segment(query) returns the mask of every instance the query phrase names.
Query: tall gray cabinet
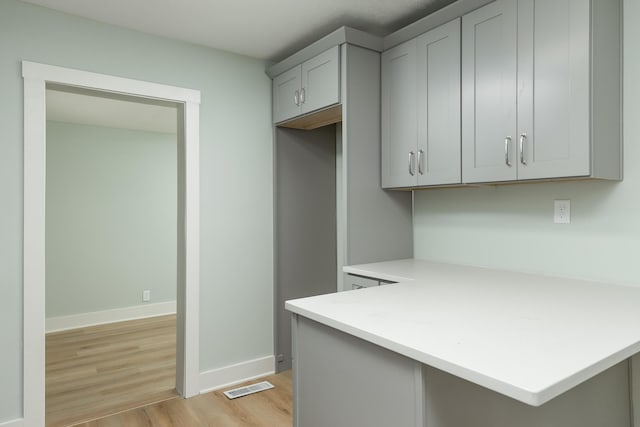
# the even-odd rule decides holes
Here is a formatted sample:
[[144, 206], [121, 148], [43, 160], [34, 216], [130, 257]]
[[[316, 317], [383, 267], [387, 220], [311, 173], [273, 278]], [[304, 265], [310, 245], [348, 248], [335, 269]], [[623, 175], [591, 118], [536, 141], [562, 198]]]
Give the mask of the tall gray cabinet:
[[[411, 193], [386, 192], [381, 186], [380, 109], [380, 61], [381, 39], [349, 28], [343, 27], [268, 69], [267, 74], [273, 78], [274, 157], [275, 161], [275, 239], [274, 282], [275, 348], [278, 371], [291, 368], [291, 315], [283, 309], [285, 300], [344, 290], [342, 265], [365, 263], [413, 257]], [[314, 89], [322, 87], [322, 94], [337, 92], [337, 98], [314, 98]], [[306, 69], [312, 76], [295, 83], [295, 76]], [[306, 108], [318, 99], [311, 110], [290, 107], [297, 102]]]

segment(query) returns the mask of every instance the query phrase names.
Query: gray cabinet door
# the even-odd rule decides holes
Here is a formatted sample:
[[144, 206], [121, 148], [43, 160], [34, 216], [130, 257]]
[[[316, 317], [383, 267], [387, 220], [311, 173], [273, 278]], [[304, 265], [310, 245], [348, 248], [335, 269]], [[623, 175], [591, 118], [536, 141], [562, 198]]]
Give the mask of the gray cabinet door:
[[590, 101], [589, 97], [590, 41], [590, 2], [583, 0], [519, 0], [518, 5], [518, 179], [527, 179], [584, 176], [590, 175]]
[[298, 315], [293, 315], [293, 346], [294, 356], [293, 377], [294, 427], [425, 427], [423, 409], [425, 400], [421, 364], [406, 357]]
[[417, 37], [417, 55], [418, 121], [417, 166], [417, 182], [419, 186], [430, 185], [453, 184], [461, 182], [461, 170], [460, 75], [460, 18], [448, 23]]
[[301, 73], [301, 67], [297, 66], [292, 69], [281, 74], [275, 77], [273, 81], [273, 122], [277, 123], [299, 115], [301, 111], [300, 103]]
[[516, 157], [516, 122], [517, 6], [515, 0], [498, 0], [462, 17], [462, 169], [463, 181], [468, 183], [516, 180], [517, 176]]
[[302, 114], [326, 107], [333, 104], [340, 102], [340, 77], [339, 54], [339, 46], [336, 46], [303, 63], [301, 67], [301, 78], [300, 101]]
[[382, 90], [382, 188], [388, 188], [409, 187], [417, 185], [417, 127], [416, 62], [416, 40], [412, 39], [383, 53], [381, 58]]
[[275, 124], [340, 102], [340, 79], [339, 46], [335, 46], [298, 66], [277, 76], [273, 80], [273, 120]]

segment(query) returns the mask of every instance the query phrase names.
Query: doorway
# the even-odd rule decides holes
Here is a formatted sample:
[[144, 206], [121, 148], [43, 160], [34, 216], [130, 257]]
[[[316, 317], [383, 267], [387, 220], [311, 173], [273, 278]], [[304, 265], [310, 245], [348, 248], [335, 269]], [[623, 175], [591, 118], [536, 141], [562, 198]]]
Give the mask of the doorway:
[[24, 264], [23, 272], [24, 290], [24, 319], [23, 376], [24, 426], [44, 426], [45, 316], [45, 199], [46, 119], [45, 102], [47, 85], [62, 85], [100, 91], [106, 93], [137, 97], [143, 100], [161, 100], [175, 103], [178, 108], [178, 158], [177, 277], [177, 296], [176, 390], [180, 396], [189, 397], [199, 393], [198, 327], [199, 247], [199, 107], [200, 95], [198, 91], [23, 61], [22, 72], [24, 83]]
[[46, 93], [46, 280], [45, 289], [46, 343], [45, 402], [47, 426], [64, 426], [99, 418], [146, 404], [176, 397], [175, 358], [176, 343], [177, 175], [177, 104], [65, 86], [49, 84]]

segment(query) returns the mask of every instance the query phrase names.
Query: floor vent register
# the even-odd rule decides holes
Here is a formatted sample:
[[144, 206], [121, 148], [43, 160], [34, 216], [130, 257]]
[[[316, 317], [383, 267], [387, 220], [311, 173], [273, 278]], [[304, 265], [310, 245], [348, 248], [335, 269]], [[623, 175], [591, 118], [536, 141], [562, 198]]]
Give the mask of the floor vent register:
[[262, 391], [274, 388], [272, 384], [267, 381], [262, 382], [234, 389], [223, 392], [229, 399], [233, 399], [245, 396], [256, 393]]

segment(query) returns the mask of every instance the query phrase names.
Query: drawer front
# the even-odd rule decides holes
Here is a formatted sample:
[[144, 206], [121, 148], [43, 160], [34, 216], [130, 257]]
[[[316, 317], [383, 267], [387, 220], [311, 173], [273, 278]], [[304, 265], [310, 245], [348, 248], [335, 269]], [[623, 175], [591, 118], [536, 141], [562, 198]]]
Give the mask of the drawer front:
[[378, 279], [370, 278], [359, 276], [348, 274], [348, 289], [360, 289], [370, 287], [379, 286], [379, 282]]

